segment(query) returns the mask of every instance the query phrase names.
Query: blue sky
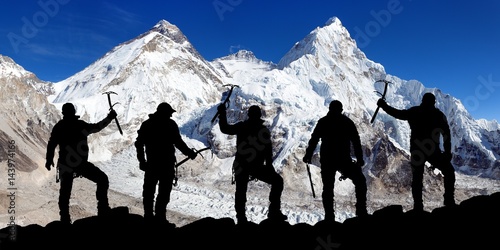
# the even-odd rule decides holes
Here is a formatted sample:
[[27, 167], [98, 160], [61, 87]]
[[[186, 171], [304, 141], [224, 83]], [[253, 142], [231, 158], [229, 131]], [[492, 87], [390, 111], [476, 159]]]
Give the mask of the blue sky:
[[128, 1], [64, 0], [36, 0], [31, 1], [3, 0], [0, 12], [0, 54], [8, 56], [43, 80], [55, 82], [62, 80], [82, 70], [117, 45], [141, 34], [163, 19], [179, 27], [198, 51], [208, 60], [227, 55], [241, 49], [250, 50], [260, 59], [277, 63], [290, 48], [317, 27], [321, 27], [330, 17], [337, 16], [368, 58], [383, 65], [387, 73], [405, 80], [417, 79], [427, 87], [435, 87], [460, 99], [474, 118], [500, 119], [500, 1], [490, 0], [467, 1], [433, 0], [344, 0], [277, 1], [249, 0], [189, 0], [177, 1], [157, 0]]

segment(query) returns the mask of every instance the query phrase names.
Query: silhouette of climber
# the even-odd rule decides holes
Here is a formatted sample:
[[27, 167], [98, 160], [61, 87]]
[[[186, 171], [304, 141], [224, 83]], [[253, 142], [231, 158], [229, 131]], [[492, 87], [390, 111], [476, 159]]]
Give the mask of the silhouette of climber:
[[281, 196], [284, 186], [282, 177], [276, 172], [273, 166], [273, 162], [271, 134], [270, 130], [263, 124], [264, 120], [261, 119], [262, 113], [259, 106], [254, 105], [249, 108], [247, 113], [248, 119], [234, 124], [228, 124], [226, 114], [226, 106], [222, 104], [218, 106], [219, 118], [219, 125], [222, 133], [230, 135], [236, 135], [236, 152], [233, 164], [234, 179], [236, 187], [235, 196], [235, 207], [237, 222], [239, 225], [248, 221], [246, 215], [246, 196], [249, 179], [255, 179], [260, 180], [271, 185], [269, 197], [270, 202], [269, 207], [268, 218], [272, 220], [283, 221], [287, 219], [286, 215], [282, 214], [281, 209]]
[[[342, 178], [347, 178], [351, 179], [355, 187], [356, 200], [356, 215], [359, 216], [367, 215], [366, 202], [367, 187], [366, 180], [361, 168], [364, 164], [363, 154], [359, 135], [356, 127], [353, 121], [342, 113], [343, 107], [341, 101], [335, 100], [330, 103], [327, 115], [318, 120], [317, 124], [313, 131], [302, 162], [311, 163], [313, 153], [321, 139], [322, 142], [320, 149], [320, 154], [321, 176], [323, 185], [322, 198], [326, 221], [334, 221], [334, 188], [336, 171], [338, 171], [342, 174]], [[351, 147], [352, 145], [357, 162], [353, 162], [351, 155]]]
[[[454, 194], [455, 174], [454, 166], [451, 163], [452, 156], [451, 149], [451, 137], [449, 125], [446, 117], [442, 111], [435, 107], [436, 97], [431, 93], [424, 93], [420, 106], [415, 106], [405, 110], [396, 109], [388, 105], [383, 99], [379, 99], [377, 103], [386, 113], [398, 119], [408, 121], [411, 130], [410, 141], [410, 147], [412, 175], [412, 193], [414, 204], [413, 208], [417, 211], [423, 211], [423, 205], [422, 190], [423, 186], [423, 175], [425, 163], [428, 162], [434, 167], [440, 170], [444, 177], [444, 206], [455, 206]], [[440, 140], [442, 137], [444, 153], [440, 148]]]
[[89, 150], [87, 138], [90, 134], [97, 133], [107, 126], [117, 115], [113, 109], [104, 119], [97, 123], [88, 123], [79, 119], [80, 116], [75, 115], [76, 111], [73, 103], [65, 103], [62, 107], [63, 118], [54, 127], [51, 133], [47, 146], [45, 167], [50, 171], [54, 164], [53, 160], [56, 146], [59, 146], [59, 155], [57, 163], [57, 168], [59, 173], [60, 185], [59, 200], [60, 220], [65, 223], [71, 223], [71, 219], [69, 211], [69, 204], [74, 177], [84, 177], [96, 183], [96, 193], [98, 216], [102, 216], [108, 214], [110, 210], [107, 194], [109, 186], [109, 181], [107, 175], [92, 163], [88, 161], [88, 156]]
[[[183, 154], [194, 160], [197, 156], [196, 152], [189, 148], [183, 140], [180, 133], [177, 123], [170, 118], [175, 111], [167, 102], [163, 102], [158, 105], [155, 113], [149, 114], [149, 118], [141, 124], [135, 144], [140, 169], [144, 171], [143, 198], [144, 217], [147, 222], [156, 222], [176, 227], [166, 219], [166, 208], [169, 202], [175, 175], [175, 167], [176, 161], [175, 152], [175, 148], [179, 149]], [[155, 203], [155, 196], [157, 185], [158, 191]]]

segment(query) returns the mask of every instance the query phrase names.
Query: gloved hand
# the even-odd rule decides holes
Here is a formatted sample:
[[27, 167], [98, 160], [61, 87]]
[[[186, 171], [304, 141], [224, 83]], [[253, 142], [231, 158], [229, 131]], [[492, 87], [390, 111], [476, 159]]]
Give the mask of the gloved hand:
[[148, 163], [146, 162], [140, 162], [139, 166], [140, 170], [145, 171], [148, 169]]
[[46, 160], [46, 161], [45, 165], [46, 169], [50, 171], [51, 170], [51, 166], [54, 165], [53, 160]]
[[382, 108], [384, 108], [388, 106], [385, 100], [381, 98], [377, 101], [377, 105]]
[[198, 154], [193, 150], [191, 150], [188, 155], [188, 157], [192, 160], [194, 160], [196, 158]]
[[115, 110], [114, 109], [112, 110], [108, 113], [108, 118], [113, 119], [117, 117], [117, 114]]

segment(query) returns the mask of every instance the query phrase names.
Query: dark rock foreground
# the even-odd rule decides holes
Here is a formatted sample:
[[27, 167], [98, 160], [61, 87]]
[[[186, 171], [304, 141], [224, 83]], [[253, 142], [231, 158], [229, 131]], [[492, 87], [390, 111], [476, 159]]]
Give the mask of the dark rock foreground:
[[141, 215], [129, 213], [126, 207], [115, 208], [112, 214], [106, 217], [95, 216], [79, 219], [70, 224], [64, 224], [59, 221], [54, 221], [43, 227], [35, 224], [24, 226], [14, 225], [0, 229], [0, 249], [66, 249], [146, 249], [150, 248], [169, 249], [305, 249], [317, 250], [324, 249], [487, 249], [498, 249], [500, 233], [500, 192], [489, 195], [476, 196], [462, 202], [456, 206], [436, 208], [430, 212], [403, 211], [402, 205], [391, 205], [376, 211], [368, 216], [350, 218], [341, 223], [321, 221], [313, 225], [302, 223], [291, 225], [287, 222], [276, 222], [265, 220], [257, 224], [251, 222], [244, 225], [237, 225], [232, 218], [204, 218], [178, 228], [161, 225], [146, 223]]

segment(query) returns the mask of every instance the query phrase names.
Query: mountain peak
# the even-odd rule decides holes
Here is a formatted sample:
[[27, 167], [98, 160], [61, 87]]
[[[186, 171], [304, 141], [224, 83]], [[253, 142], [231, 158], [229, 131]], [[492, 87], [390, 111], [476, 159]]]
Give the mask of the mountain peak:
[[21, 77], [31, 73], [26, 71], [23, 67], [15, 63], [10, 57], [6, 56], [0, 55], [0, 77], [14, 76]]
[[269, 68], [270, 69], [275, 67], [275, 64], [271, 62], [267, 62], [263, 61], [260, 59], [258, 59], [252, 51], [241, 49], [235, 53], [216, 59], [216, 61], [232, 60], [241, 62], [245, 62], [254, 63], [260, 65], [266, 65], [265, 68]]
[[188, 40], [177, 26], [167, 21], [162, 19], [155, 25], [150, 30], [150, 32], [157, 32], [170, 38], [174, 41], [178, 43], [182, 43]]
[[176, 28], [177, 30], [177, 27], [169, 22], [163, 19], [162, 19], [154, 25], [153, 29], [160, 30], [166, 30], [170, 28]]
[[335, 16], [334, 16], [330, 18], [329, 18], [325, 24], [325, 26], [328, 26], [332, 24], [342, 25], [342, 24], [339, 18]]
[[329, 18], [323, 27], [318, 27], [312, 31], [303, 39], [295, 44], [280, 61], [278, 64], [279, 68], [283, 68], [288, 66], [293, 62], [307, 55], [311, 55], [315, 57], [320, 57], [324, 58], [329, 57], [335, 61], [343, 61], [337, 58], [342, 58], [349, 57], [351, 53], [358, 51], [354, 42], [350, 37], [349, 33], [346, 28], [342, 24], [340, 19], [334, 16], [334, 17]]
[[255, 60], [256, 58], [253, 52], [246, 50], [240, 50], [235, 53], [230, 55], [231, 58], [236, 59], [240, 59]]

